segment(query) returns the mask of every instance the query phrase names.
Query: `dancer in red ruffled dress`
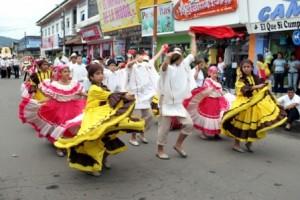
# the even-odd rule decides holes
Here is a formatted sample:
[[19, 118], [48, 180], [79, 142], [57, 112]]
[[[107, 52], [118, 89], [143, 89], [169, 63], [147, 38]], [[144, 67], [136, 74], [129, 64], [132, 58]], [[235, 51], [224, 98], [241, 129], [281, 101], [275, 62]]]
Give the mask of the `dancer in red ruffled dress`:
[[[40, 137], [46, 137], [53, 144], [58, 138], [63, 137], [70, 137], [74, 136], [65, 131], [64, 135], [58, 134], [61, 132], [56, 129], [67, 121], [76, 117], [82, 113], [85, 105], [86, 100], [81, 97], [85, 96], [82, 85], [79, 82], [70, 80], [70, 71], [68, 65], [62, 65], [57, 67], [56, 68], [56, 80], [53, 81], [47, 80], [41, 83], [40, 83], [39, 87], [43, 93], [47, 96], [47, 99], [43, 101], [37, 101], [33, 99], [27, 98], [23, 98], [20, 104], [19, 109], [19, 117], [23, 123], [27, 123], [31, 125], [37, 132]], [[57, 152], [58, 156], [63, 156], [63, 151], [59, 150]]]
[[211, 138], [220, 139], [220, 125], [223, 112], [229, 109], [229, 102], [224, 96], [221, 85], [218, 81], [218, 70], [215, 66], [209, 67], [208, 73], [209, 77], [205, 79], [203, 86], [196, 89], [192, 91], [192, 97], [185, 100], [183, 104], [189, 113], [193, 121], [195, 128], [200, 131], [200, 135], [202, 139], [206, 139]]

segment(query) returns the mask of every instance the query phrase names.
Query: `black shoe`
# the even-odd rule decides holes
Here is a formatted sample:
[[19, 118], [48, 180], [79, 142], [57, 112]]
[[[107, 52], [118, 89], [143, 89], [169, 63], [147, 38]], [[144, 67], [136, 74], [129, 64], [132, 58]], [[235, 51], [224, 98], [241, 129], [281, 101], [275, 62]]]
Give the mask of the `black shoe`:
[[223, 138], [218, 135], [215, 135], [214, 138], [216, 140], [222, 140]]

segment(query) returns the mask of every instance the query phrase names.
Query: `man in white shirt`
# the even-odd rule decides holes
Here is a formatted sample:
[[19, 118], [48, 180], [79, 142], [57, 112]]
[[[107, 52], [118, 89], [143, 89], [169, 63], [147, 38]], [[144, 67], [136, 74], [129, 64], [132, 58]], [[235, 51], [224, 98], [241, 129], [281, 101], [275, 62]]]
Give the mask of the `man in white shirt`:
[[12, 58], [8, 58], [7, 63], [7, 77], [9, 80], [11, 76], [11, 72], [13, 65], [13, 59]]
[[2, 79], [7, 77], [7, 59], [5, 56], [1, 61], [0, 66], [1, 64], [0, 68], [1, 66], [1, 77]]
[[151, 87], [153, 92], [156, 93], [157, 93], [158, 88], [159, 74], [156, 69], [155, 66], [155, 62], [161, 57], [165, 50], [169, 46], [166, 44], [164, 44], [160, 50], [152, 59], [146, 54], [143, 55], [143, 60], [150, 79], [150, 87]]
[[226, 68], [225, 62], [224, 62], [222, 57], [219, 57], [218, 60], [218, 65], [217, 65], [219, 73], [219, 81], [223, 84], [225, 80], [224, 74], [225, 66]]
[[20, 71], [20, 63], [16, 56], [13, 56], [13, 67], [15, 78], [15, 79], [19, 79]]
[[126, 87], [122, 84], [123, 76], [122, 78], [122, 73], [118, 70], [116, 62], [112, 59], [109, 59], [107, 63], [108, 69], [106, 73], [104, 75], [105, 77], [103, 81], [103, 84], [106, 85], [111, 92], [123, 92], [125, 91], [124, 87]]
[[297, 95], [296, 95], [294, 90], [291, 86], [288, 90], [287, 95], [285, 95], [279, 98], [278, 101], [281, 106], [283, 106], [288, 115], [288, 118], [287, 123], [285, 128], [288, 132], [289, 131], [291, 130], [291, 126], [294, 121], [299, 119], [300, 107], [300, 97]]
[[[144, 119], [146, 126], [146, 130], [148, 128], [152, 119], [152, 116], [150, 110], [152, 97], [156, 94], [152, 89], [150, 76], [148, 76], [148, 72], [146, 68], [146, 64], [143, 60], [143, 51], [141, 51], [135, 55], [135, 59], [131, 60], [127, 63], [126, 71], [127, 75], [125, 83], [126, 85], [125, 87], [127, 91], [135, 95], [136, 103], [134, 113], [135, 115]], [[134, 146], [139, 146], [135, 133], [132, 133], [130, 141], [128, 142]], [[142, 133], [140, 138], [143, 143], [148, 143], [148, 142], [143, 133]]]
[[196, 83], [196, 87], [202, 87], [204, 82], [205, 76], [203, 71], [205, 64], [205, 60], [203, 59], [196, 59], [195, 63], [195, 67], [191, 70], [192, 74], [193, 77]]
[[71, 74], [72, 77], [73, 75], [73, 71], [74, 69], [77, 65], [77, 54], [76, 53], [72, 53], [69, 60], [69, 63], [68, 63]]
[[177, 139], [176, 143], [173, 148], [178, 152], [178, 154], [184, 158], [188, 156], [183, 149], [182, 145], [187, 136], [191, 134], [193, 129], [193, 123], [191, 118], [188, 113], [185, 109], [182, 104], [183, 100], [191, 95], [191, 90], [193, 89], [191, 86], [191, 81], [194, 81], [191, 75], [191, 70], [190, 65], [194, 60], [197, 53], [196, 40], [196, 35], [193, 33], [189, 33], [191, 37], [191, 54], [184, 59], [181, 52], [177, 51], [168, 54], [166, 59], [161, 67], [161, 71], [159, 83], [160, 100], [161, 108], [161, 117], [159, 121], [157, 144], [157, 157], [165, 160], [169, 159], [169, 155], [165, 153], [164, 147], [167, 143], [167, 138], [169, 131], [171, 123], [172, 117], [176, 117], [183, 126], [180, 134]]
[[76, 65], [73, 65], [72, 72], [72, 79], [77, 81], [81, 83], [81, 84], [85, 83], [83, 82], [88, 79], [88, 73], [86, 69], [86, 67], [82, 62], [82, 56], [80, 55], [79, 54], [76, 58]]

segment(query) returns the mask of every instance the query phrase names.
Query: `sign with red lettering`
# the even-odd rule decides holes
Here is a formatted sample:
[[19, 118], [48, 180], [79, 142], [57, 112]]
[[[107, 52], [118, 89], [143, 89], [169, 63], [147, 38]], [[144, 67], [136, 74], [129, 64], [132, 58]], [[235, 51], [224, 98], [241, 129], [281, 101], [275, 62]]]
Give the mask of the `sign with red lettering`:
[[218, 15], [219, 14], [233, 12], [237, 10], [237, 6], [238, 6], [237, 0], [179, 0], [177, 4], [175, 5], [173, 10], [174, 14], [174, 18], [177, 20], [189, 20], [206, 16]]
[[91, 41], [101, 39], [102, 36], [98, 25], [94, 25], [92, 26], [91, 26], [80, 31], [80, 33], [82, 37], [83, 40], [88, 42]]

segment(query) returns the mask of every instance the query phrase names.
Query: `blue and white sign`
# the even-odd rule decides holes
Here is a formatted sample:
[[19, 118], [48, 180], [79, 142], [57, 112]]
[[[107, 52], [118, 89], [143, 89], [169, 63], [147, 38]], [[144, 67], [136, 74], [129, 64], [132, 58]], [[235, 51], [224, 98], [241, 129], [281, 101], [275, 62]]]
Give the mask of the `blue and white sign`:
[[260, 0], [258, 1], [249, 1], [249, 9], [250, 17], [248, 26], [248, 31], [251, 33], [263, 33], [281, 31], [291, 30], [295, 30], [300, 29], [300, 0], [274, 0], [270, 1], [266, 0]]
[[259, 21], [262, 22], [273, 21], [281, 19], [289, 19], [293, 17], [299, 17], [300, 15], [300, 7], [298, 4], [298, 0], [284, 0], [290, 2], [288, 6], [282, 3], [273, 8], [271, 6], [267, 6], [261, 9], [258, 15]]
[[294, 45], [299, 46], [300, 46], [300, 30], [296, 30], [298, 31], [294, 31], [292, 37], [292, 38]]

